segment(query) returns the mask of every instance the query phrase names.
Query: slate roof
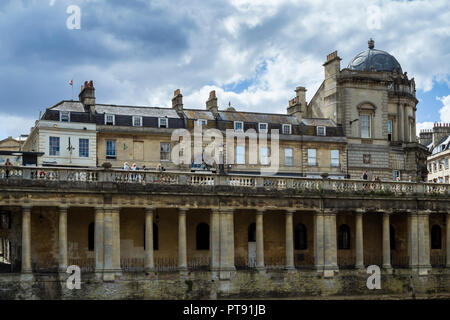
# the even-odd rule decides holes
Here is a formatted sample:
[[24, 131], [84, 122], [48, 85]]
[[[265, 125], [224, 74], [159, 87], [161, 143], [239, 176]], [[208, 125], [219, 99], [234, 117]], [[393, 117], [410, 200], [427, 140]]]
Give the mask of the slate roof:
[[433, 155], [446, 150], [449, 148], [450, 140], [450, 135], [447, 136], [441, 139], [441, 141], [433, 148], [432, 153]]
[[299, 123], [295, 117], [288, 115], [279, 114], [261, 113], [244, 112], [236, 111], [219, 111], [218, 116], [220, 120], [229, 121], [242, 121], [247, 122], [268, 123], [272, 123], [287, 124], [298, 125]]
[[124, 115], [138, 116], [157, 117], [180, 118], [180, 117], [174, 109], [154, 107], [141, 107], [129, 106], [107, 105], [101, 105], [97, 104], [95, 107], [96, 112], [100, 114], [107, 113], [107, 114]]

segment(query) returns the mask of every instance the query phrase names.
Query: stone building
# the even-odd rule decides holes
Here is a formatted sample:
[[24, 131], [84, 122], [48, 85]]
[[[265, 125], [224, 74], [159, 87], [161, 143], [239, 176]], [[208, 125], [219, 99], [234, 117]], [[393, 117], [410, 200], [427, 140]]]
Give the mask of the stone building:
[[[2, 174], [7, 168], [0, 168], [0, 219], [5, 222], [0, 229], [0, 236], [7, 245], [0, 248], [10, 271], [1, 281], [11, 296], [43, 297], [54, 282], [54, 296], [62, 298], [173, 298], [252, 297], [378, 294], [366, 288], [366, 266], [375, 265], [381, 268], [383, 289], [378, 293], [408, 295], [410, 287], [423, 294], [450, 293], [450, 185], [393, 181], [422, 175], [427, 149], [415, 140], [415, 98], [414, 79], [409, 80], [394, 57], [374, 48], [370, 41], [369, 50], [357, 56], [347, 69], [340, 70], [340, 59], [336, 53], [329, 55], [325, 64], [325, 80], [308, 105], [304, 87], [297, 87], [295, 97], [289, 101], [286, 115], [236, 111], [233, 107], [220, 108], [215, 92], [211, 92], [204, 109], [185, 109], [180, 89], [174, 92], [171, 108], [106, 105], [96, 103], [94, 83], [85, 83], [77, 101], [64, 101], [47, 110], [39, 121], [49, 133], [37, 135], [40, 125], [30, 135], [27, 147], [47, 151], [51, 137], [87, 132], [90, 136], [90, 156], [95, 149], [95, 160], [78, 167], [56, 166], [12, 167], [8, 177]], [[194, 133], [200, 129], [216, 129], [222, 133], [253, 132], [267, 135], [267, 145], [256, 148], [259, 164], [248, 163], [253, 151], [233, 138], [231, 147], [235, 152], [222, 168], [198, 168], [197, 163], [175, 164], [171, 158], [178, 142], [171, 139], [172, 133], [180, 128]], [[74, 293], [59, 284], [68, 265], [80, 265], [84, 279], [82, 290]], [[262, 159], [277, 153], [271, 148], [275, 135], [271, 129], [279, 129], [279, 169], [276, 175], [266, 176], [259, 171], [267, 164]], [[123, 162], [147, 166], [148, 170], [123, 171]], [[366, 169], [384, 181], [357, 180]], [[228, 159], [230, 149], [225, 142], [220, 153]], [[20, 291], [17, 282], [30, 284], [30, 291]], [[155, 170], [161, 162], [167, 171]]]
[[[40, 164], [45, 164], [99, 166], [107, 162], [115, 168], [122, 168], [125, 162], [154, 169], [161, 163], [167, 170], [191, 170], [191, 160], [187, 165], [176, 165], [171, 158], [173, 148], [179, 141], [171, 141], [171, 134], [178, 129], [187, 129], [193, 133], [195, 127], [201, 126], [202, 130], [217, 129], [226, 137], [226, 131], [264, 133], [268, 136], [267, 146], [257, 148], [257, 163], [251, 163], [250, 143], [241, 143], [236, 139], [233, 143], [234, 159], [226, 159], [227, 151], [225, 138], [222, 148], [225, 172], [259, 174], [260, 169], [271, 156], [271, 130], [279, 130], [279, 175], [315, 177], [325, 174], [333, 178], [344, 178], [346, 174], [346, 140], [342, 128], [330, 119], [302, 117], [298, 111], [300, 104], [306, 105], [304, 92], [297, 88], [297, 97], [291, 100], [286, 114], [253, 113], [236, 111], [234, 108], [220, 109], [214, 91], [212, 91], [204, 109], [184, 109], [181, 91], [175, 90], [171, 108], [124, 106], [97, 104], [95, 98], [95, 89], [92, 83], [86, 83], [79, 96], [80, 102], [63, 101], [46, 111], [30, 135], [23, 149], [42, 151], [46, 153]], [[83, 163], [76, 150], [78, 141], [83, 138], [89, 139], [89, 156]], [[58, 149], [61, 154], [50, 156], [49, 151], [53, 148], [50, 139], [58, 139]], [[66, 146], [70, 136], [75, 150], [70, 158]], [[202, 164], [200, 158], [197, 164]]]
[[375, 49], [373, 40], [369, 40], [369, 49], [360, 53], [353, 58], [346, 68], [341, 70], [340, 61], [336, 51], [328, 55], [324, 65], [325, 79], [303, 112], [306, 116], [330, 118], [343, 128], [348, 141], [348, 167], [351, 178], [358, 178], [364, 170], [369, 170], [370, 176], [378, 176], [382, 179], [395, 180], [398, 176], [402, 180], [409, 180], [409, 175], [413, 178], [419, 176], [423, 181], [426, 177], [425, 163], [427, 154], [426, 149], [417, 142], [415, 131], [417, 102], [414, 78], [409, 78], [395, 58], [387, 52]]
[[0, 151], [20, 151], [24, 142], [26, 141], [27, 137], [26, 135], [21, 135], [20, 137], [16, 138], [9, 137], [0, 141]]
[[450, 183], [449, 177], [450, 175], [449, 163], [450, 153], [449, 145], [450, 141], [450, 124], [446, 123], [435, 123], [433, 129], [429, 129], [421, 130], [420, 135], [420, 143], [427, 147], [427, 148], [432, 154], [427, 157], [428, 175], [428, 182]]

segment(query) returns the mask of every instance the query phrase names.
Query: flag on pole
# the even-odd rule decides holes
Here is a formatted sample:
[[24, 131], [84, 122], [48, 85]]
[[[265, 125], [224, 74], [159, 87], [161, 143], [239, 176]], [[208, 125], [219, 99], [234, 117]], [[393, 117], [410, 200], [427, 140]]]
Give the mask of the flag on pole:
[[69, 85], [73, 86], [73, 80], [70, 80], [69, 83]]

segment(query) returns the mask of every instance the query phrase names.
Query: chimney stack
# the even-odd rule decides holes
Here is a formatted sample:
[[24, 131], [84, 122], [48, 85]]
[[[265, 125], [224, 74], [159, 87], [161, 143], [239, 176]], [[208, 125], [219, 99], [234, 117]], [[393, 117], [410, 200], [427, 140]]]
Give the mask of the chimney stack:
[[214, 90], [209, 93], [209, 98], [206, 102], [206, 108], [207, 110], [212, 112], [215, 117], [218, 113], [218, 99], [217, 99], [215, 90]]
[[326, 79], [340, 72], [340, 61], [342, 60], [338, 55], [338, 53], [339, 52], [335, 51], [327, 55], [327, 59], [326, 61], [323, 65], [325, 69], [325, 79]]
[[301, 122], [302, 120], [302, 115], [305, 110], [306, 112], [306, 88], [300, 86], [295, 89], [296, 95], [297, 96], [293, 99], [289, 101], [289, 105], [287, 109], [287, 114], [295, 116], [298, 121]]
[[178, 89], [174, 91], [174, 96], [172, 99], [172, 108], [181, 113], [183, 110], [183, 97], [181, 93], [180, 89]]
[[424, 129], [420, 131], [419, 138], [419, 143], [425, 146], [427, 146], [432, 142], [433, 130], [428, 129]]
[[84, 86], [81, 86], [81, 91], [79, 95], [79, 100], [83, 105], [85, 109], [85, 111], [89, 111], [92, 116], [95, 112], [95, 103], [96, 105], [95, 90], [94, 85], [92, 80], [90, 81], [85, 81]]
[[[434, 123], [433, 131], [432, 133], [432, 137], [433, 147], [435, 147], [441, 140], [449, 135], [450, 135], [450, 127], [448, 123]], [[420, 138], [422, 139], [422, 131], [420, 134]]]

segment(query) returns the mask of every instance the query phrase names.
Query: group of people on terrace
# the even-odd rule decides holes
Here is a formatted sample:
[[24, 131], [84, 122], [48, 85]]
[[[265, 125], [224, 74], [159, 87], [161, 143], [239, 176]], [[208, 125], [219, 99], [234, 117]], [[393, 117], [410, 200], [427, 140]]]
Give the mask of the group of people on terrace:
[[[144, 165], [141, 166], [143, 167], [138, 167], [136, 163], [133, 163], [131, 167], [129, 165], [126, 161], [123, 166], [123, 170], [131, 171], [148, 170], [148, 168]], [[157, 171], [163, 171], [167, 170], [161, 165], [163, 164], [159, 163], [156, 168]]]

